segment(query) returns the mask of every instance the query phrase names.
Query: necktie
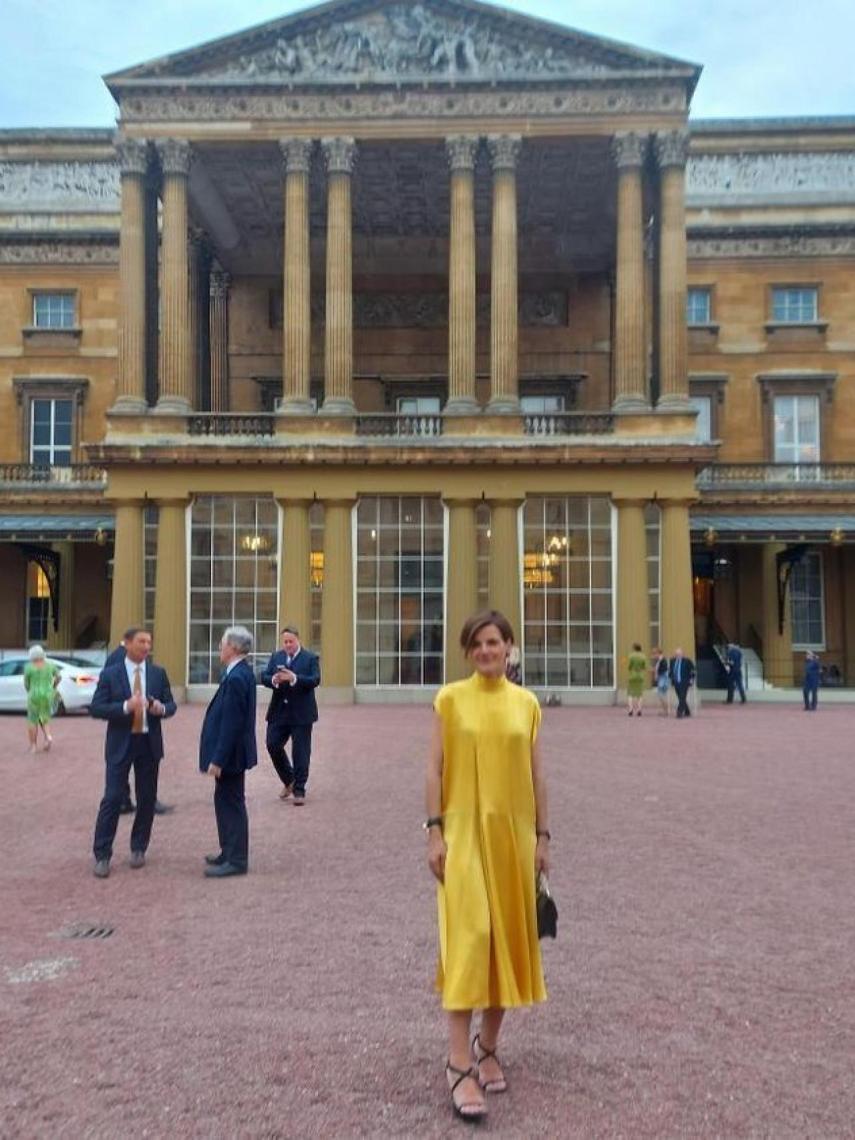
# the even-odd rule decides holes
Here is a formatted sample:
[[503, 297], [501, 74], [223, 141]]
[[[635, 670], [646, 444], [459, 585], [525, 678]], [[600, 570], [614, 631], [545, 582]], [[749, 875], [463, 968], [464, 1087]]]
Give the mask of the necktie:
[[292, 660], [291, 656], [286, 654], [286, 660], [285, 658], [286, 667], [290, 668]]
[[[133, 715], [132, 730], [132, 734], [139, 734], [143, 732], [144, 722], [142, 709], [140, 708], [135, 710]], [[134, 673], [133, 692], [134, 696], [142, 696], [141, 667], [137, 665]]]

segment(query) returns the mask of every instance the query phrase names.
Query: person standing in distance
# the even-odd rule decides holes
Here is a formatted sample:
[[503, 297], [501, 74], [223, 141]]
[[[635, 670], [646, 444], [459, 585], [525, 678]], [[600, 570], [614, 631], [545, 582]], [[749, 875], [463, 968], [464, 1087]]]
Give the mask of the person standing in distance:
[[803, 682], [803, 689], [804, 711], [816, 711], [818, 702], [818, 690], [820, 681], [821, 669], [819, 657], [815, 652], [808, 650], [805, 655], [805, 662]]
[[200, 770], [215, 778], [214, 805], [220, 848], [219, 854], [206, 855], [205, 876], [215, 878], [247, 874], [249, 832], [245, 796], [245, 775], [257, 762], [255, 731], [256, 707], [256, 679], [247, 658], [253, 647], [253, 635], [243, 626], [234, 626], [226, 629], [220, 644], [220, 659], [225, 668], [220, 684], [206, 711], [201, 732], [199, 758]]
[[106, 776], [104, 793], [97, 817], [93, 846], [95, 860], [94, 875], [100, 879], [108, 876], [119, 815], [127, 790], [130, 768], [134, 769], [137, 803], [130, 841], [131, 850], [130, 867], [137, 869], [144, 867], [155, 811], [159, 763], [163, 756], [161, 720], [175, 714], [176, 706], [165, 669], [148, 660], [152, 643], [151, 633], [142, 629], [132, 629], [126, 636], [124, 659], [102, 670], [90, 708], [91, 716], [108, 721], [105, 745]]
[[[262, 675], [262, 684], [274, 691], [266, 715], [267, 722], [266, 747], [282, 785], [279, 798], [286, 800], [293, 794], [294, 806], [304, 805], [310, 764], [313, 724], [319, 719], [315, 691], [320, 682], [320, 669], [318, 656], [302, 646], [297, 628], [285, 626], [281, 634], [282, 648], [272, 655]], [[292, 744], [292, 756], [290, 761], [285, 749], [289, 739]]]
[[687, 699], [689, 691], [693, 683], [695, 675], [695, 669], [694, 662], [689, 658], [684, 656], [682, 648], [677, 647], [669, 667], [669, 673], [677, 698], [676, 718], [691, 717], [691, 712]]
[[740, 647], [734, 643], [729, 643], [727, 649], [725, 669], [727, 673], [727, 694], [726, 703], [733, 703], [735, 693], [738, 692], [742, 704], [746, 704], [746, 697], [743, 679], [743, 656]]

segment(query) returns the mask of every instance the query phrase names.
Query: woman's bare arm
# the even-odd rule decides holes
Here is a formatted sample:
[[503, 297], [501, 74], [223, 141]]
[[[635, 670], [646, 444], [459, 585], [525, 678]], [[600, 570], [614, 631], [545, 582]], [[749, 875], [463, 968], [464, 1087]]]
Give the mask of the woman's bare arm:
[[548, 874], [550, 861], [549, 856], [550, 847], [548, 801], [542, 757], [539, 741], [535, 740], [532, 746], [531, 765], [535, 804], [537, 841], [535, 860], [535, 873], [542, 871]]
[[[425, 805], [427, 819], [438, 819], [442, 813], [442, 784], [443, 762], [442, 723], [438, 713], [434, 715], [426, 773], [425, 790]], [[434, 824], [428, 830], [428, 861], [431, 871], [440, 882], [444, 880], [446, 849], [441, 824]]]

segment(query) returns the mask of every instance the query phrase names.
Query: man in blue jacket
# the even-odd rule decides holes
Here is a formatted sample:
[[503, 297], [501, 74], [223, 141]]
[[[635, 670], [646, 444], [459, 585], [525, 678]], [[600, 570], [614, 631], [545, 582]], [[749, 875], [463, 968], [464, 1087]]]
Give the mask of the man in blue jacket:
[[[282, 648], [272, 655], [261, 679], [264, 685], [274, 691], [266, 716], [267, 723], [266, 746], [282, 786], [279, 798], [286, 799], [293, 793], [294, 806], [304, 805], [310, 764], [313, 724], [319, 719], [315, 691], [320, 682], [320, 669], [318, 656], [301, 645], [298, 631], [293, 627], [285, 627], [281, 632]], [[290, 739], [292, 746], [292, 756], [290, 761], [284, 748]]]
[[245, 627], [234, 626], [226, 629], [220, 644], [220, 657], [224, 671], [219, 687], [207, 708], [201, 732], [199, 759], [200, 771], [215, 777], [214, 805], [220, 848], [219, 854], [206, 855], [205, 876], [215, 878], [246, 874], [248, 869], [248, 818], [245, 799], [245, 775], [257, 762], [255, 730], [256, 708], [256, 679], [247, 658], [253, 647], [253, 636]]
[[122, 804], [127, 792], [130, 769], [134, 768], [137, 804], [130, 840], [132, 869], [144, 867], [155, 811], [159, 763], [163, 756], [161, 719], [174, 715], [176, 708], [165, 669], [148, 660], [152, 644], [151, 633], [142, 629], [131, 629], [126, 634], [124, 658], [102, 670], [90, 708], [91, 716], [108, 721], [105, 746], [106, 775], [105, 790], [98, 812], [93, 845], [96, 878], [106, 878], [109, 874], [113, 846]]
[[818, 700], [818, 689], [820, 681], [821, 669], [819, 657], [815, 652], [808, 650], [805, 655], [805, 662], [803, 686], [804, 711], [816, 711]]
[[743, 665], [743, 656], [740, 647], [734, 643], [729, 643], [727, 649], [726, 661], [727, 683], [727, 694], [726, 703], [733, 703], [735, 691], [739, 693], [741, 704], [747, 703], [744, 686], [742, 669]]

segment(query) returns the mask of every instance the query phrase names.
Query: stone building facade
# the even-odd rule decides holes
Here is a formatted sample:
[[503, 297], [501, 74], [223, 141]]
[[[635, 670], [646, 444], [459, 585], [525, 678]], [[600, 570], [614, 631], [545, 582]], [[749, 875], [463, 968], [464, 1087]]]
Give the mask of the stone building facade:
[[0, 574], [8, 600], [0, 617], [0, 646], [44, 637], [61, 649], [109, 640], [136, 621], [153, 622], [158, 657], [190, 691], [216, 679], [216, 640], [232, 620], [251, 626], [264, 657], [286, 619], [321, 649], [327, 699], [419, 698], [464, 671], [455, 636], [466, 614], [487, 602], [507, 612], [519, 632], [527, 685], [581, 699], [614, 699], [632, 642], [696, 651], [713, 665], [715, 646], [729, 637], [749, 645], [774, 683], [791, 683], [799, 648], [811, 644], [855, 684], [852, 536], [855, 322], [848, 296], [855, 257], [855, 123], [835, 121], [688, 123], [698, 67], [464, 0], [341, 0], [106, 78], [119, 106], [119, 131], [0, 131], [0, 503]]

